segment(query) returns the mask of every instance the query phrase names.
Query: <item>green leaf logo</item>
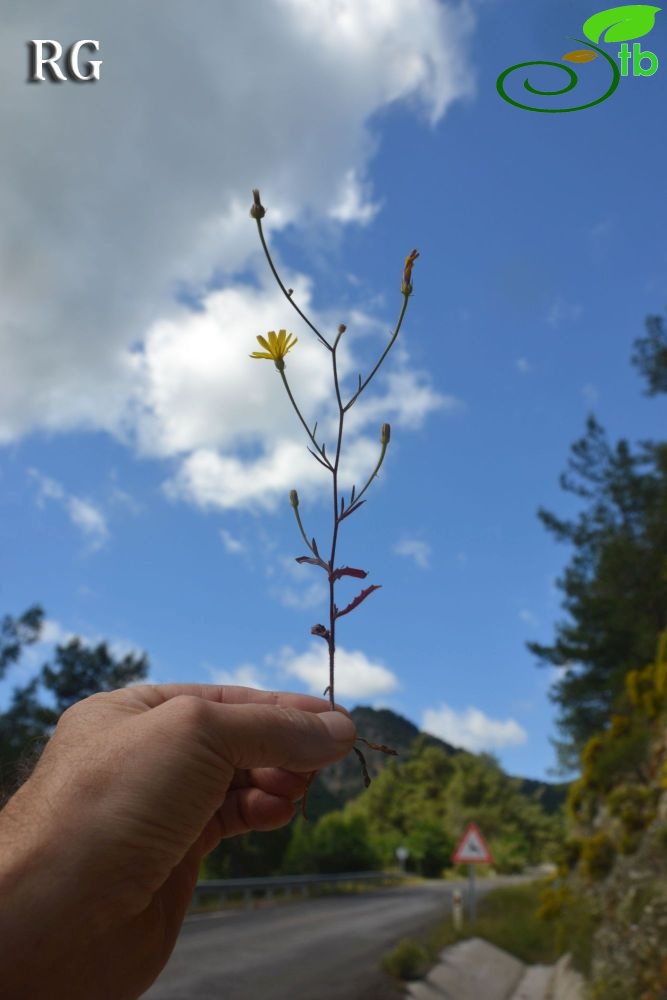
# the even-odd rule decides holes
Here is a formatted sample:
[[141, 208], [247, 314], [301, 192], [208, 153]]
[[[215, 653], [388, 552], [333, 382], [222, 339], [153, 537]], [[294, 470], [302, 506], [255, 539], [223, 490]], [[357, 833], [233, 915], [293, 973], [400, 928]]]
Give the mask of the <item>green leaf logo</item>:
[[583, 25], [583, 31], [587, 38], [596, 43], [602, 39], [606, 42], [622, 42], [642, 37], [651, 31], [655, 22], [655, 15], [661, 8], [645, 5], [626, 5], [602, 11], [590, 17]]

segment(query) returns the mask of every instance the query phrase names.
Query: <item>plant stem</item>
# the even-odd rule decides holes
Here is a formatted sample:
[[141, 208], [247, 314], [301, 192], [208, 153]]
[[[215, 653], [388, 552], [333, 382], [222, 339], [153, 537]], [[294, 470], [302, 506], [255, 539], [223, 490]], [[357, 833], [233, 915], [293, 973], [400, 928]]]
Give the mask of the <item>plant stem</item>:
[[[383, 441], [381, 454], [374, 470], [363, 488], [345, 512], [339, 510], [338, 476], [341, 454], [345, 415], [371, 381], [383, 363], [396, 340], [401, 327], [408, 303], [409, 294], [403, 293], [403, 302], [396, 325], [388, 343], [377, 362], [363, 382], [359, 375], [359, 387], [344, 405], [342, 400], [337, 361], [337, 348], [345, 328], [342, 324], [332, 346], [293, 300], [291, 290], [286, 288], [276, 269], [264, 236], [261, 218], [254, 216], [256, 220], [259, 235], [263, 250], [276, 282], [296, 312], [322, 343], [331, 352], [334, 383], [339, 416], [336, 448], [333, 463], [326, 455], [325, 445], [319, 445], [301, 413], [288, 384], [283, 368], [279, 370], [288, 397], [314, 449], [310, 453], [332, 474], [333, 526], [330, 555], [328, 564], [321, 559], [306, 535], [296, 505], [294, 509], [300, 533], [307, 547], [319, 561], [319, 565], [328, 571], [329, 581], [329, 625], [328, 636], [329, 668], [329, 684], [327, 690], [331, 707], [335, 710], [335, 631], [337, 611], [335, 601], [335, 564], [339, 527], [342, 521], [355, 507], [376, 476], [384, 459], [387, 445]], [[370, 782], [362, 752], [354, 748], [361, 761], [366, 782]], [[257, 200], [260, 193], [255, 192]]]
[[285, 287], [275, 267], [264, 236], [262, 224], [260, 219], [256, 219], [256, 222], [262, 246], [269, 265], [274, 277], [285, 296], [299, 315], [317, 336], [320, 341], [327, 349], [331, 351], [332, 347], [320, 332], [296, 304], [293, 300], [292, 296]]
[[332, 349], [332, 360], [334, 383], [339, 413], [339, 420], [336, 450], [332, 469], [333, 489], [333, 524], [332, 543], [329, 563], [331, 568], [329, 584], [329, 686], [328, 692], [330, 703], [333, 711], [335, 706], [334, 689], [335, 640], [336, 607], [335, 602], [335, 582], [333, 576], [340, 519], [338, 513], [338, 472], [342, 445], [345, 411], [341, 397], [337, 366], [337, 347], [341, 335], [340, 332]]
[[345, 513], [341, 514], [339, 520], [343, 520], [353, 509], [370, 486], [372, 481], [377, 475], [382, 464], [387, 450], [387, 444], [383, 442], [380, 456], [374, 470], [363, 488], [355, 497], [353, 502]]
[[367, 377], [359, 386], [359, 387], [344, 407], [344, 411], [347, 412], [368, 385], [384, 361], [392, 347], [399, 333], [408, 303], [409, 295], [404, 294], [402, 306], [397, 323], [389, 342], [375, 366]]
[[332, 465], [321, 447], [317, 443], [305, 420], [302, 415], [296, 402], [292, 394], [284, 372], [284, 370], [280, 370], [280, 375], [289, 398], [295, 411], [298, 416], [301, 423], [318, 454], [314, 456], [323, 465], [331, 471], [333, 471]]

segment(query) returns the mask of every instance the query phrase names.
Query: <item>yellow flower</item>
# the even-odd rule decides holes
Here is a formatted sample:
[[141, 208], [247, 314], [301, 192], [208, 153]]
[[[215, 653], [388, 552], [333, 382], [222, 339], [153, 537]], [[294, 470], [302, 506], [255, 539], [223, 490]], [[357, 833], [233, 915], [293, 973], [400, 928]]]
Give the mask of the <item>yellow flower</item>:
[[284, 356], [298, 341], [291, 333], [289, 334], [282, 328], [277, 335], [274, 330], [267, 333], [268, 340], [264, 337], [258, 334], [257, 339], [259, 343], [265, 350], [261, 352], [253, 352], [249, 357], [256, 358], [273, 360], [277, 369], [281, 371], [284, 369]]

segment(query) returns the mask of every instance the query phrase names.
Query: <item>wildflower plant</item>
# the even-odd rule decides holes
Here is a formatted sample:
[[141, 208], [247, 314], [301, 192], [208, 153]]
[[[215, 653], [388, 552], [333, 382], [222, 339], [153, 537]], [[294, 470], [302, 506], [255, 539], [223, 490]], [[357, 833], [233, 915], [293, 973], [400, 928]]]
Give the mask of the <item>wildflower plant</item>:
[[[332, 527], [330, 541], [326, 549], [319, 547], [315, 537], [306, 532], [301, 518], [297, 489], [292, 489], [289, 496], [299, 532], [309, 554], [297, 557], [296, 562], [317, 567], [326, 574], [329, 594], [328, 624], [315, 624], [310, 632], [327, 643], [329, 670], [328, 683], [324, 691], [335, 711], [335, 669], [336, 633], [338, 620], [358, 608], [380, 585], [372, 584], [362, 589], [353, 600], [340, 609], [336, 602], [336, 584], [345, 577], [364, 579], [369, 575], [365, 570], [349, 566], [336, 566], [337, 550], [341, 525], [366, 502], [365, 495], [381, 468], [390, 442], [391, 431], [389, 423], [382, 423], [379, 436], [379, 455], [374, 469], [359, 491], [354, 484], [346, 499], [339, 484], [339, 473], [342, 454], [346, 416], [369, 385], [387, 357], [398, 337], [412, 292], [412, 267], [419, 254], [417, 250], [412, 250], [405, 259], [401, 285], [402, 304], [396, 324], [384, 349], [366, 377], [359, 375], [356, 389], [345, 399], [339, 372], [338, 348], [347, 327], [339, 324], [335, 337], [330, 342], [302, 311], [294, 300], [292, 289], [286, 288], [275, 266], [265, 238], [262, 223], [266, 210], [261, 202], [259, 190], [254, 189], [250, 215], [256, 222], [261, 245], [275, 280], [292, 307], [306, 324], [329, 355], [332, 367], [333, 388], [338, 412], [336, 440], [333, 454], [327, 451], [326, 443], [317, 438], [317, 422], [310, 428], [301, 411], [290, 386], [286, 373], [286, 355], [297, 343], [297, 338], [283, 329], [256, 336], [262, 350], [253, 352], [250, 356], [257, 359], [272, 360], [280, 376], [290, 402], [308, 438], [308, 450], [315, 460], [330, 473], [332, 484]], [[363, 752], [355, 745], [354, 750], [359, 760], [366, 786], [371, 783]], [[358, 737], [358, 741], [372, 749], [396, 755], [391, 748]]]

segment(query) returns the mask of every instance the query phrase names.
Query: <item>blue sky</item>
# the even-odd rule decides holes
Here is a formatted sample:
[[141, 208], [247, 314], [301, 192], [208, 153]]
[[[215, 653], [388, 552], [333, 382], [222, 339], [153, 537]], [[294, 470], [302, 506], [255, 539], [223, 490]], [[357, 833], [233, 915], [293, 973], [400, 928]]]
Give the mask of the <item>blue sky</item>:
[[[392, 423], [392, 443], [367, 505], [341, 528], [340, 561], [365, 568], [382, 589], [339, 624], [339, 698], [346, 704], [386, 705], [455, 744], [493, 751], [509, 772], [543, 778], [553, 765], [554, 708], [547, 696], [554, 672], [537, 667], [524, 642], [550, 639], [561, 612], [555, 581], [569, 554], [549, 538], [535, 515], [540, 504], [561, 514], [577, 510], [557, 484], [571, 444], [593, 411], [612, 435], [636, 440], [664, 433], [666, 403], [645, 398], [629, 357], [646, 315], [666, 308], [667, 208], [660, 181], [666, 152], [667, 14], [641, 42], [664, 62], [652, 78], [625, 77], [610, 100], [585, 111], [560, 115], [526, 113], [500, 100], [494, 82], [505, 67], [532, 59], [560, 60], [596, 8], [580, 2], [472, 2], [458, 7], [430, 0], [307, 3], [303, 0], [266, 0], [224, 12], [214, 2], [160, 4], [160, 13], [125, 2], [95, 12], [78, 0], [12, 12], [4, 39], [0, 120], [9, 142], [0, 167], [0, 281], [2, 285], [0, 400], [0, 612], [17, 614], [37, 600], [48, 612], [47, 639], [0, 683], [0, 706], [69, 634], [149, 653], [153, 681], [241, 682], [320, 693], [327, 682], [323, 644], [308, 633], [327, 614], [319, 571], [292, 561], [302, 552], [287, 495], [297, 487], [308, 532], [323, 540], [329, 529], [328, 485], [306, 447], [272, 365], [247, 358], [258, 334], [285, 326], [300, 337], [286, 364], [292, 388], [308, 415], [330, 431], [331, 389], [327, 359], [271, 282], [248, 213], [253, 185], [261, 188], [267, 235], [298, 302], [329, 332], [346, 322], [344, 367], [352, 381], [382, 349], [399, 308], [402, 259], [418, 246], [411, 303], [394, 355], [368, 395], [349, 442], [349, 462], [359, 482], [373, 468], [381, 423]], [[96, 85], [25, 85], [26, 38], [100, 38], [103, 73]], [[609, 83], [602, 59], [579, 68], [583, 98], [594, 99]], [[555, 71], [546, 69], [536, 86], [563, 86]]]

